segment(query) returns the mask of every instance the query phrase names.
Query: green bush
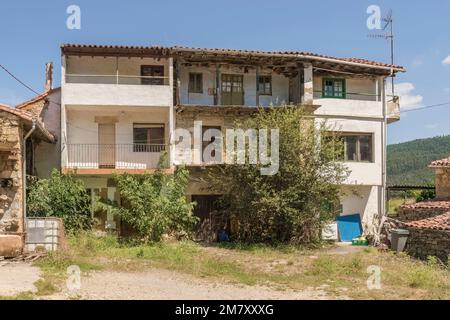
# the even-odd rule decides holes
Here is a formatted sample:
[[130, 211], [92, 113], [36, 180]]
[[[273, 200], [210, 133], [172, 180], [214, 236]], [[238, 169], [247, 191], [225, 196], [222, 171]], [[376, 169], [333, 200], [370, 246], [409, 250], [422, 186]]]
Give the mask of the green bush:
[[421, 202], [431, 200], [435, 198], [436, 196], [436, 194], [434, 190], [422, 190], [418, 196], [417, 194], [416, 200], [417, 202]]
[[185, 194], [188, 181], [189, 172], [186, 168], [181, 168], [172, 175], [165, 174], [158, 170], [155, 174], [133, 175], [129, 174], [117, 175], [115, 177], [119, 194], [121, 198], [121, 206], [110, 203], [99, 203], [99, 207], [108, 210], [119, 216], [136, 230], [143, 241], [147, 242], [156, 241], [160, 241], [164, 234], [175, 235], [189, 235], [198, 219], [190, 214], [194, 204], [187, 201]]
[[92, 223], [91, 214], [91, 200], [82, 181], [75, 178], [74, 174], [61, 174], [55, 169], [51, 174], [50, 178], [36, 181], [30, 185], [27, 195], [27, 208], [28, 216], [33, 217], [56, 217], [63, 219], [65, 230], [70, 233], [91, 228]]

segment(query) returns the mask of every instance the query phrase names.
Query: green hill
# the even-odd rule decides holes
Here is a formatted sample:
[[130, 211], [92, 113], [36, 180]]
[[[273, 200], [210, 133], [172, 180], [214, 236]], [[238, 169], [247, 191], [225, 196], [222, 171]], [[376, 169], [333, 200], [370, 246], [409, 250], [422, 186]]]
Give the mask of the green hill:
[[388, 185], [419, 185], [434, 184], [434, 175], [432, 170], [427, 167], [431, 161], [445, 158], [450, 156], [450, 135], [446, 136], [440, 136], [432, 138], [422, 139], [415, 140], [398, 144], [388, 145], [387, 150], [387, 175]]

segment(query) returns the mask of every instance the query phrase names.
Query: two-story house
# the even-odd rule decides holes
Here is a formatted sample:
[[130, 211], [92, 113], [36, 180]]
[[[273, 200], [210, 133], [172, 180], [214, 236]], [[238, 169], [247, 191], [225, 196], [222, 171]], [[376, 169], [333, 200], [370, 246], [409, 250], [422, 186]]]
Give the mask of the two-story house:
[[[234, 121], [240, 117], [250, 116], [257, 106], [279, 106], [289, 104], [309, 107], [318, 121], [326, 120], [331, 130], [340, 132], [345, 143], [344, 161], [351, 173], [342, 189], [341, 215], [360, 213], [363, 222], [369, 225], [376, 213], [384, 212], [386, 124], [400, 119], [398, 99], [388, 96], [385, 91], [385, 77], [405, 70], [401, 67], [360, 59], [337, 58], [302, 52], [272, 52], [174, 47], [139, 47], [74, 45], [62, 45], [61, 116], [61, 167], [64, 172], [76, 172], [85, 182], [92, 193], [115, 201], [120, 201], [111, 177], [115, 173], [136, 173], [151, 172], [157, 167], [162, 153], [167, 152], [166, 171], [171, 172], [179, 163], [173, 136], [177, 127], [194, 131], [194, 121], [202, 121], [202, 132], [214, 128], [222, 131], [233, 126]], [[204, 218], [213, 209], [216, 197], [204, 183], [201, 158], [203, 143], [193, 152], [201, 162], [191, 165], [192, 178], [186, 195], [198, 203], [194, 213]], [[113, 217], [102, 217], [114, 228]]]

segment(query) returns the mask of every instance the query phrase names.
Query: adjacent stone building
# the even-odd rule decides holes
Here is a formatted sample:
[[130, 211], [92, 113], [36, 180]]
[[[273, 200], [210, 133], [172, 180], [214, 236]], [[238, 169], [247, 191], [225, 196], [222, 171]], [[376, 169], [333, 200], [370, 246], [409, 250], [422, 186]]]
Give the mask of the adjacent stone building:
[[26, 140], [30, 138], [48, 143], [54, 143], [55, 139], [53, 135], [45, 129], [41, 121], [37, 119], [30, 113], [4, 105], [0, 105], [0, 256], [11, 257], [20, 254], [24, 245], [24, 214], [25, 210], [24, 206], [25, 184], [24, 186], [26, 166], [23, 164], [34, 159], [30, 156], [27, 157], [26, 146]]
[[403, 222], [410, 232], [410, 234], [407, 245], [407, 252], [413, 256], [420, 258], [425, 259], [429, 256], [435, 256], [444, 262], [448, 261], [450, 250], [450, 157], [442, 160], [433, 161], [429, 167], [435, 170], [435, 175], [436, 197], [433, 201], [421, 202], [414, 204], [401, 206], [398, 213], [398, 219]]

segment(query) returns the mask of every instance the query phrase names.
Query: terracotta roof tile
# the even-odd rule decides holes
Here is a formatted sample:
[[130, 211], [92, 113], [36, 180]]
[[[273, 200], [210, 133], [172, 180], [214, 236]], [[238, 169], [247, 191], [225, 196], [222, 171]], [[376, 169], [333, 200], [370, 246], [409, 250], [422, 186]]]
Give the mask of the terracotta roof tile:
[[447, 213], [433, 217], [415, 221], [406, 223], [406, 226], [413, 228], [421, 229], [436, 230], [441, 230], [450, 231], [450, 212], [447, 212]]
[[45, 92], [26, 101], [20, 104], [15, 106], [15, 108], [21, 109], [31, 104], [39, 101], [46, 98], [49, 95], [54, 92], [61, 89], [60, 88], [60, 87], [52, 89], [49, 91]]
[[39, 119], [34, 119], [34, 116], [30, 113], [24, 110], [19, 109], [10, 107], [6, 105], [0, 104], [0, 112], [7, 112], [14, 115], [18, 117], [24, 121], [30, 124], [35, 120], [36, 120], [36, 123], [37, 129], [47, 141], [52, 143], [56, 141], [55, 137], [47, 130], [45, 128], [43, 124]]
[[413, 204], [407, 205], [403, 205], [402, 208], [411, 209], [449, 209], [450, 211], [450, 201], [428, 201], [424, 202], [420, 202]]
[[430, 167], [449, 167], [450, 165], [450, 157], [444, 159], [438, 160], [431, 162]]
[[250, 50], [235, 49], [213, 48], [206, 48], [179, 46], [166, 47], [164, 46], [134, 46], [112, 45], [100, 45], [78, 44], [63, 44], [61, 47], [62, 51], [66, 53], [70, 52], [72, 53], [85, 50], [99, 51], [104, 50], [111, 51], [115, 50], [122, 51], [145, 52], [160, 52], [166, 54], [175, 54], [188, 51], [200, 53], [206, 53], [222, 55], [262, 56], [280, 56], [293, 58], [312, 59], [310, 60], [319, 59], [335, 60], [335, 62], [352, 63], [368, 67], [383, 68], [392, 68], [394, 72], [402, 72], [406, 71], [404, 67], [397, 65], [393, 65], [380, 62], [357, 58], [342, 58], [301, 51], [272, 51]]

